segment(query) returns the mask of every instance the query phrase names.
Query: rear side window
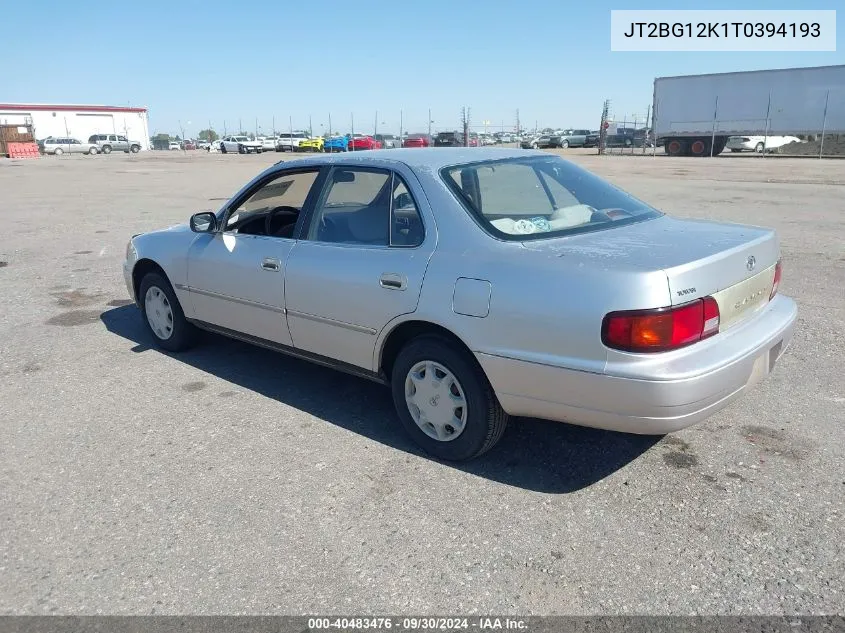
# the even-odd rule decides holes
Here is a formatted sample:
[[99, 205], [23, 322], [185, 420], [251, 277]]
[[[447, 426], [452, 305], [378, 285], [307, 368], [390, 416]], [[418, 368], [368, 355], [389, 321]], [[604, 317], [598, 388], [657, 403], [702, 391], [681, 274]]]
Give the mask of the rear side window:
[[500, 239], [520, 241], [553, 237], [571, 233], [581, 233], [661, 216], [659, 212], [587, 171], [557, 157], [537, 158], [531, 157], [472, 163], [445, 168], [440, 172], [447, 185], [487, 232]]

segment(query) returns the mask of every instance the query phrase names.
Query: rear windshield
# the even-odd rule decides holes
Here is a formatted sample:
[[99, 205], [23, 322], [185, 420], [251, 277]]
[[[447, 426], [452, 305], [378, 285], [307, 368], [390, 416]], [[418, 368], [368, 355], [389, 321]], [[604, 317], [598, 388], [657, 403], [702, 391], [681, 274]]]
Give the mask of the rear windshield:
[[441, 138], [454, 138], [457, 134], [453, 132], [440, 132], [442, 133], [438, 133], [438, 137]]
[[567, 234], [587, 232], [658, 217], [662, 214], [645, 203], [609, 184], [597, 176], [557, 156], [519, 158], [463, 164], [444, 168], [440, 172], [443, 179], [461, 203], [488, 233], [500, 239], [520, 241], [556, 237]]

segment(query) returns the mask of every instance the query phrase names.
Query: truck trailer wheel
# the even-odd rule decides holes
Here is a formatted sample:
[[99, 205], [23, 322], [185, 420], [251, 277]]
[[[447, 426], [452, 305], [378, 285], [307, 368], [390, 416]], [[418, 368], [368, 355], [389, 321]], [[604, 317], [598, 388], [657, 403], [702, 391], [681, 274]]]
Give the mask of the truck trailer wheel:
[[666, 154], [673, 156], [682, 156], [688, 154], [688, 147], [686, 141], [683, 139], [675, 138], [671, 138], [666, 141], [664, 146]]
[[710, 152], [710, 141], [705, 139], [697, 138], [692, 141], [690, 145], [690, 153], [694, 156], [700, 157], [709, 156]]

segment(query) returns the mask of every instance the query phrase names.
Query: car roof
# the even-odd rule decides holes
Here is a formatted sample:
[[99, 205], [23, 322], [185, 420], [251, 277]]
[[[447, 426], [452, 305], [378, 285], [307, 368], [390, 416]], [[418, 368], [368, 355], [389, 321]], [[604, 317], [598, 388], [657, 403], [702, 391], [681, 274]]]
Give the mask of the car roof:
[[413, 169], [434, 170], [457, 164], [482, 161], [524, 157], [533, 155], [550, 156], [548, 153], [528, 150], [496, 148], [471, 148], [458, 147], [454, 148], [409, 148], [385, 150], [372, 150], [320, 155], [299, 159], [281, 161], [275, 165], [279, 168], [291, 167], [306, 164], [339, 164], [384, 166], [388, 163], [402, 163]]

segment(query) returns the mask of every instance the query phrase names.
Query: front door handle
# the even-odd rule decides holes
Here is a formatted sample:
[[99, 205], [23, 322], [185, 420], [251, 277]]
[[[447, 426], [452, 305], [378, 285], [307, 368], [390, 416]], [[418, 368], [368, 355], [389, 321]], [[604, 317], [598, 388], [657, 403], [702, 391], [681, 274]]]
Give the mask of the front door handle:
[[387, 289], [398, 290], [405, 290], [407, 286], [407, 279], [405, 276], [395, 273], [383, 273], [380, 278], [379, 281], [380, 286]]
[[278, 259], [270, 258], [264, 258], [261, 264], [261, 268], [264, 270], [274, 272], [278, 272], [281, 267], [281, 263]]

